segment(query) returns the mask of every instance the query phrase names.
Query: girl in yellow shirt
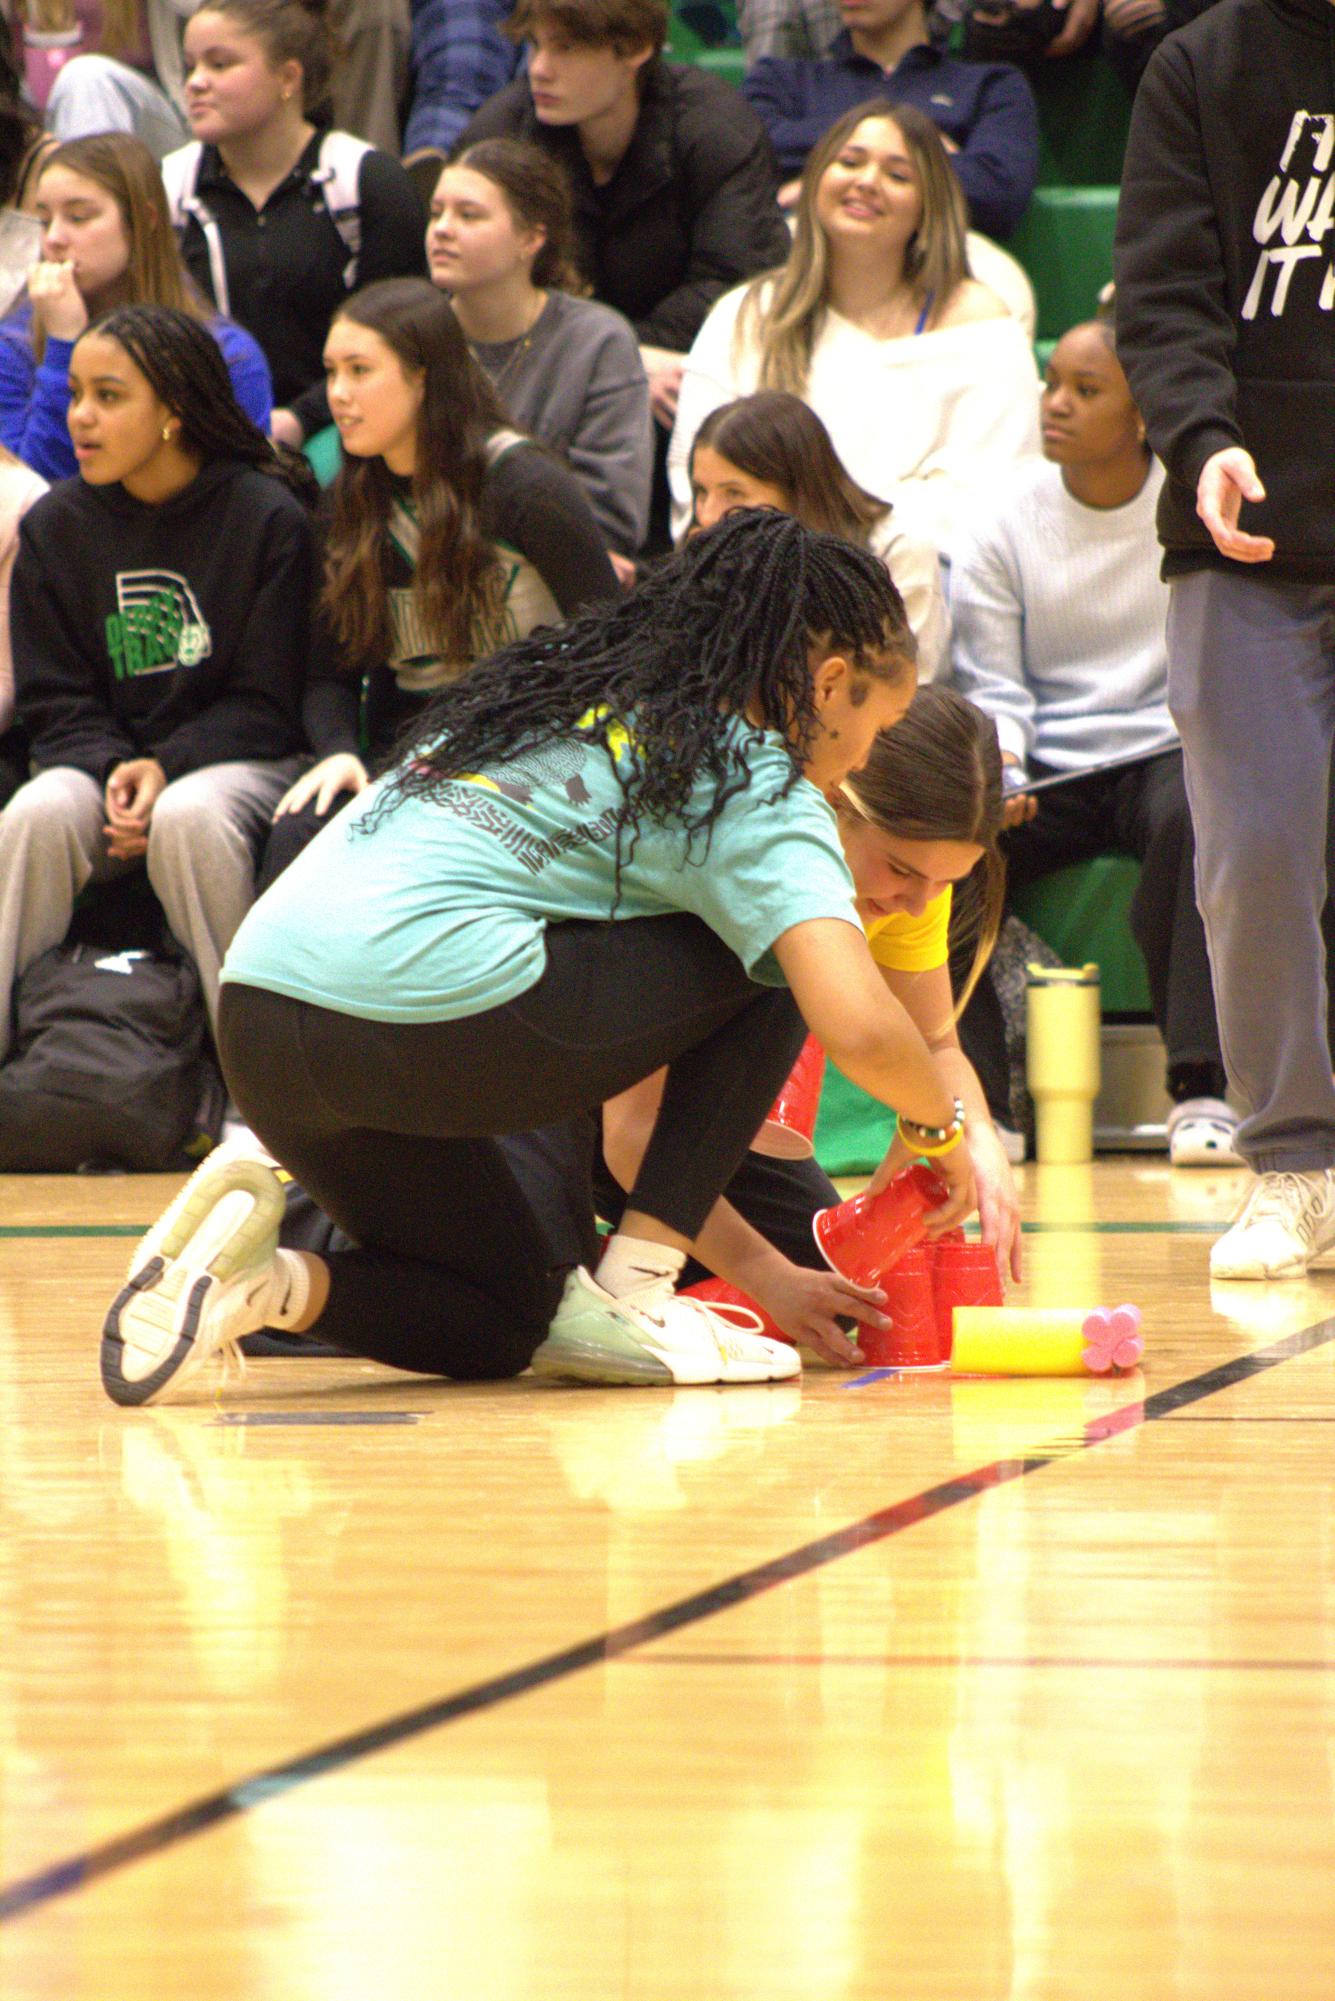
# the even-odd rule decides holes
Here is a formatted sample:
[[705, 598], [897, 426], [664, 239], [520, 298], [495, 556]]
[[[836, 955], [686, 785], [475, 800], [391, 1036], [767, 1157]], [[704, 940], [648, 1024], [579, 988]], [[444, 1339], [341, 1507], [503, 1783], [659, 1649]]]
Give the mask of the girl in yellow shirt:
[[[920, 687], [903, 721], [879, 736], [869, 762], [844, 784], [836, 800], [841, 836], [873, 958], [892, 994], [903, 1004], [931, 1049], [945, 1089], [963, 1102], [982, 1233], [1015, 1278], [1020, 1276], [1021, 1243], [1016, 1188], [977, 1076], [957, 1042], [956, 1016], [992, 950], [1001, 913], [1005, 871], [997, 845], [1002, 823], [1001, 765], [994, 724], [953, 690]], [[710, 1216], [694, 1247], [698, 1261], [754, 1297], [786, 1332], [839, 1366], [861, 1360], [838, 1321], [851, 1317], [877, 1324], [877, 1296], [820, 1269], [810, 1219], [839, 1196], [816, 1162], [775, 1160], [752, 1152]], [[598, 1188], [601, 1213], [616, 1215], [620, 1189], [631, 1186], [659, 1103], [661, 1072], [603, 1106], [603, 1158], [610, 1175]], [[948, 965], [950, 941], [973, 934], [974, 960], [963, 995], [953, 999]], [[870, 1185], [877, 1188], [914, 1156], [897, 1136]]]

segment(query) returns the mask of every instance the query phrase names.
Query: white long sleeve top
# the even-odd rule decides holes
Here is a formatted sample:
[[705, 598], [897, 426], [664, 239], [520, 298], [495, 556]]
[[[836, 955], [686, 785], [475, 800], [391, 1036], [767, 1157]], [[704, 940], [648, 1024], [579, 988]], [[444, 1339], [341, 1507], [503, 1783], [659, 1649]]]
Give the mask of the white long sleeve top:
[[955, 682], [961, 691], [995, 719], [1003, 752], [1059, 770], [1078, 770], [1114, 756], [1149, 754], [1177, 740], [1167, 705], [1166, 618], [1169, 588], [1160, 580], [1155, 510], [1164, 475], [1155, 461], [1138, 496], [1119, 508], [1086, 506], [1067, 491], [1059, 467], [1040, 461], [1016, 469], [1002, 485], [981, 497], [960, 534], [949, 576]]
[[[857, 483], [893, 505], [903, 529], [948, 555], [965, 496], [1039, 450], [1037, 371], [1029, 343], [1017, 321], [1007, 316], [881, 341], [828, 308], [816, 339], [804, 399], [824, 422], [840, 459]], [[711, 410], [759, 388], [760, 350], [755, 338], [736, 340], [744, 286], [724, 295], [710, 311], [687, 357], [668, 461], [677, 533], [690, 517], [689, 456], [696, 431]]]

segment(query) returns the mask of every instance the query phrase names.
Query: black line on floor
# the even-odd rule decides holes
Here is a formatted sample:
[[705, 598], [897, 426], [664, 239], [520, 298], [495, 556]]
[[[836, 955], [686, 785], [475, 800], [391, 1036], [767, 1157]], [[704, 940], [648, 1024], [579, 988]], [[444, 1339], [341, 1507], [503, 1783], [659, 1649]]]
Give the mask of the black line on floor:
[[1246, 1381], [1300, 1355], [1335, 1341], [1335, 1318], [1330, 1318], [1090, 1422], [1081, 1434], [1048, 1443], [1021, 1458], [999, 1460], [914, 1494], [869, 1516], [604, 1633], [332, 1741], [302, 1755], [260, 1771], [222, 1791], [207, 1795], [72, 1857], [55, 1862], [0, 1889], [0, 1922], [5, 1922], [91, 1884], [128, 1865], [283, 1796], [302, 1785], [419, 1736], [620, 1657], [670, 1633], [709, 1618], [1007, 1484]]

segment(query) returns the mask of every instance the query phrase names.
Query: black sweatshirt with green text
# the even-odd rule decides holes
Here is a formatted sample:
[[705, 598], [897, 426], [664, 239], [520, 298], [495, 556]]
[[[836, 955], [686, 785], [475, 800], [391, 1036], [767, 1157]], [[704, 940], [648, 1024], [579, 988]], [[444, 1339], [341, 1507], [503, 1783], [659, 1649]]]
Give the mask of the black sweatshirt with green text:
[[118, 484], [99, 488], [76, 478], [60, 483], [34, 505], [22, 522], [10, 596], [17, 713], [39, 767], [76, 767], [102, 784], [116, 765], [139, 756], [157, 758], [169, 781], [214, 763], [279, 759], [301, 749], [300, 700], [307, 667], [312, 602], [317, 583], [313, 529], [305, 508], [279, 480], [234, 460], [209, 463], [183, 492], [159, 505], [140, 503]]

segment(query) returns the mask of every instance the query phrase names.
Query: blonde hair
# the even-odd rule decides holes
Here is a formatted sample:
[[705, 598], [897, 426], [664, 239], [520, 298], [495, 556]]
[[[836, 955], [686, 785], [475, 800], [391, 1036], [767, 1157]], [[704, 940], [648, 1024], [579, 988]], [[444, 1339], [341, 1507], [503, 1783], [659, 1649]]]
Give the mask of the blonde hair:
[[943, 307], [969, 274], [966, 246], [967, 211], [963, 194], [934, 123], [916, 108], [879, 99], [860, 104], [836, 121], [808, 157], [801, 179], [793, 246], [784, 265], [755, 279], [745, 293], [734, 339], [735, 357], [751, 339], [761, 347], [759, 387], [805, 394], [814, 344], [828, 306], [829, 266], [828, 241], [815, 211], [822, 177], [864, 120], [891, 122], [900, 130], [917, 177], [923, 207], [920, 221], [904, 252], [904, 272], [918, 301]]
[[[188, 276], [179, 252], [161, 174], [154, 156], [143, 142], [127, 133], [110, 132], [73, 139], [56, 147], [41, 160], [35, 184], [38, 189], [47, 172], [59, 166], [96, 184], [115, 201], [127, 242], [128, 260], [126, 271], [115, 287], [116, 297], [106, 304], [133, 303], [174, 307], [207, 324], [216, 317], [212, 308]], [[34, 320], [33, 347], [39, 363], [45, 348], [44, 329]]]

